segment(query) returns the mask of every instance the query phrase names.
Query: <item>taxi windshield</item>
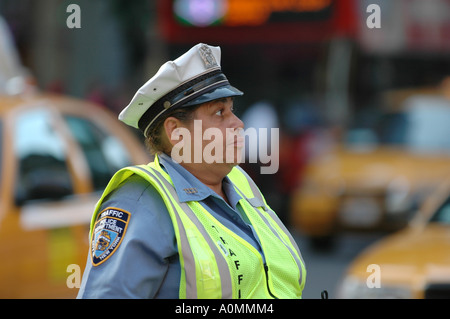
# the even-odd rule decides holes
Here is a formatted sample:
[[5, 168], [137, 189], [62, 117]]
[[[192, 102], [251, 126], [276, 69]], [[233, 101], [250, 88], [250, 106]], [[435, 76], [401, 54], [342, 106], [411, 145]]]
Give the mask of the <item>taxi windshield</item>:
[[[363, 129], [359, 128], [353, 131], [358, 133], [358, 135], [354, 134], [357, 138], [346, 140], [350, 144], [356, 141], [360, 143], [368, 143], [401, 147], [414, 152], [425, 153], [430, 153], [441, 152], [450, 153], [450, 124], [450, 104], [434, 105], [431, 101], [420, 100], [415, 104], [403, 111], [386, 113], [378, 116], [374, 123]], [[419, 102], [425, 103], [419, 105]]]
[[430, 220], [430, 222], [435, 222], [445, 224], [450, 224], [450, 198], [449, 196], [442, 206], [438, 209]]

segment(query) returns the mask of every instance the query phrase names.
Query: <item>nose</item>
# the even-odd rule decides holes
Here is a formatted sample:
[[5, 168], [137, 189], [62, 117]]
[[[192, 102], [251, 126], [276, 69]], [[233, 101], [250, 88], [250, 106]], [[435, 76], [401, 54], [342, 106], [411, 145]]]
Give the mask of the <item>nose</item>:
[[230, 127], [234, 129], [244, 129], [244, 125], [245, 126], [243, 122], [236, 114], [232, 113], [231, 123]]

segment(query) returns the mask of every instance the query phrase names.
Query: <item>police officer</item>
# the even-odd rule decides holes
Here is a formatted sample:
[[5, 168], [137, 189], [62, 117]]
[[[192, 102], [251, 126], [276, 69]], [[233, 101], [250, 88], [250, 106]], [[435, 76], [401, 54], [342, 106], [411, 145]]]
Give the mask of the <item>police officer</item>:
[[306, 272], [300, 252], [291, 235], [265, 201], [257, 186], [239, 166], [243, 124], [233, 112], [233, 98], [244, 94], [229, 83], [220, 66], [220, 48], [199, 43], [176, 60], [165, 63], [153, 77], [140, 88], [130, 103], [119, 115], [120, 120], [141, 130], [146, 137], [146, 142], [155, 156], [150, 164], [124, 168], [114, 175], [96, 206], [91, 222], [90, 251], [78, 298], [301, 298]]

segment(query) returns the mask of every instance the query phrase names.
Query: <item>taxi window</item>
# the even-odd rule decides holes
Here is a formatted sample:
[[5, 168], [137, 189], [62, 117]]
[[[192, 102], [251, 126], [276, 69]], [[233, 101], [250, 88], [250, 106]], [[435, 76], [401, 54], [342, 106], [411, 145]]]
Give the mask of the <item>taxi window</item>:
[[450, 196], [445, 202], [436, 212], [433, 216], [430, 221], [433, 222], [443, 223], [446, 224], [450, 224]]
[[[450, 140], [448, 137], [450, 134], [450, 108], [446, 105], [432, 105], [431, 101], [437, 102], [430, 99], [427, 105], [424, 100], [419, 100], [423, 105], [411, 105], [406, 111], [393, 113], [386, 113], [381, 115], [376, 119], [374, 124], [370, 123], [367, 127], [362, 126], [360, 127], [355, 125], [355, 130], [363, 128], [374, 133], [377, 141], [381, 144], [387, 144], [397, 146], [402, 146], [412, 151], [425, 153], [442, 152], [450, 152]], [[362, 142], [369, 142], [367, 138]], [[345, 141], [351, 143], [352, 140]]]
[[27, 112], [20, 115], [17, 119], [14, 131], [14, 152], [18, 162], [18, 168], [15, 189], [15, 195], [16, 203], [20, 205], [29, 200], [46, 199], [58, 199], [72, 194], [73, 192], [71, 177], [67, 167], [66, 158], [66, 149], [62, 139], [52, 124], [52, 114], [47, 110], [41, 109]]
[[132, 164], [125, 147], [119, 139], [107, 133], [91, 121], [84, 118], [72, 116], [64, 116], [72, 134], [82, 149], [89, 166], [93, 180], [93, 185], [96, 190], [101, 190], [105, 187], [109, 180], [116, 171], [123, 167]]
[[382, 116], [380, 121], [377, 126], [377, 130], [381, 144], [400, 145], [406, 144], [407, 141], [406, 134], [408, 126], [408, 121], [407, 116], [403, 113], [387, 113]]
[[408, 110], [407, 112], [409, 125], [407, 137], [407, 142], [410, 149], [417, 151], [433, 152], [438, 151], [450, 151], [450, 142], [448, 136], [450, 136], [450, 126], [447, 124], [450, 123], [450, 110], [448, 101], [441, 98], [432, 98], [418, 97], [416, 98], [411, 98], [408, 104]]

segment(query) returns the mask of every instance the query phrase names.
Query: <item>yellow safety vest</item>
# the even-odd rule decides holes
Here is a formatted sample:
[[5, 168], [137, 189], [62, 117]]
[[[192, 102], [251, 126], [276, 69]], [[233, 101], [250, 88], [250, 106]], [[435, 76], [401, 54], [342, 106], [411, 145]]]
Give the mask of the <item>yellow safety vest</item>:
[[300, 298], [305, 284], [306, 270], [299, 249], [291, 235], [276, 215], [267, 205], [264, 198], [250, 177], [240, 167], [234, 167], [228, 176], [234, 185], [235, 189], [243, 197], [240, 201], [244, 211], [259, 237], [266, 262], [265, 265], [259, 252], [249, 243], [228, 229], [216, 219], [197, 201], [180, 202], [170, 177], [160, 166], [157, 155], [154, 162], [147, 165], [127, 167], [117, 172], [110, 181], [96, 207], [91, 224], [91, 235], [98, 211], [104, 198], [121, 183], [133, 174], [138, 174], [150, 183], [159, 193], [164, 201], [174, 226], [181, 266], [181, 275], [179, 295], [180, 299], [189, 298], [211, 299], [216, 298]]

